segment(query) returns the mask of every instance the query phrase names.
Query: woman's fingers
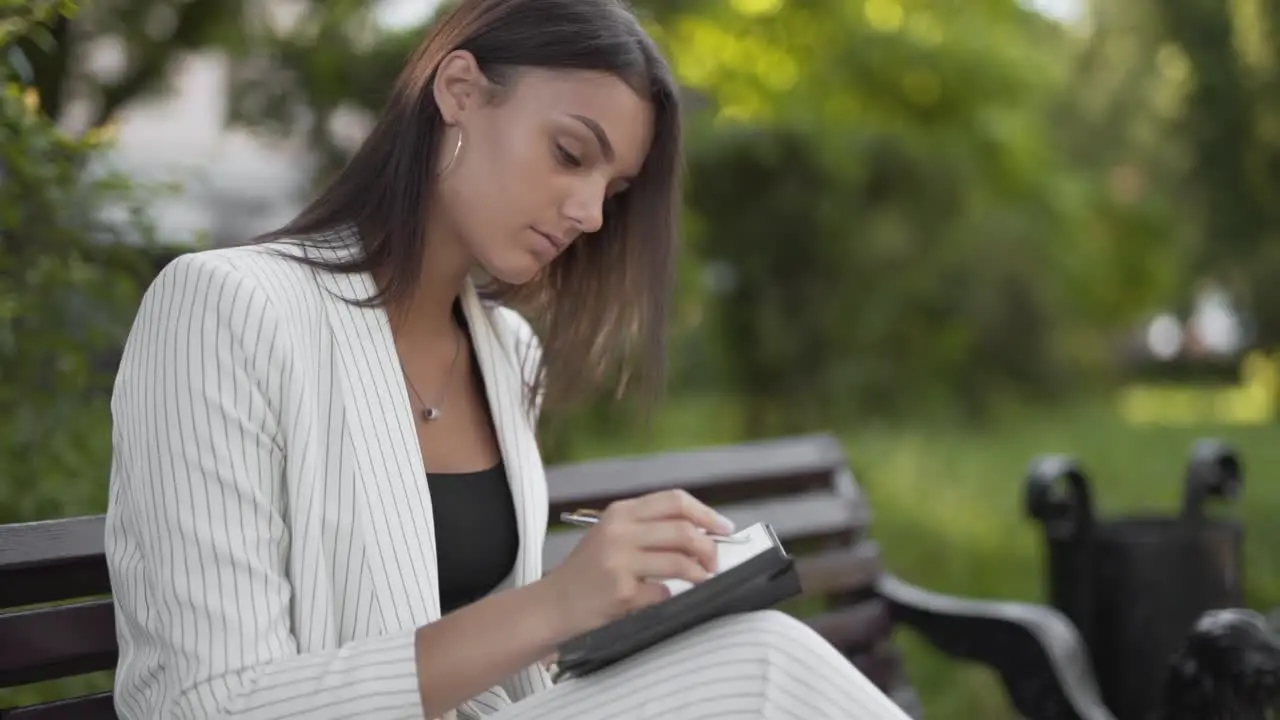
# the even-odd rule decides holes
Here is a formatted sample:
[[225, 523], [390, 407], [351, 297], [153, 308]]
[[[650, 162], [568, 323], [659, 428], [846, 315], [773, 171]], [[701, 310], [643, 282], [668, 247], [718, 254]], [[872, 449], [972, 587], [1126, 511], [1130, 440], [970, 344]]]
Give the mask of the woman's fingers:
[[[688, 555], [679, 552], [647, 551], [637, 555], [632, 568], [637, 577], [649, 580], [678, 579], [697, 584], [711, 575], [708, 570]], [[649, 585], [647, 581], [641, 585]]]
[[671, 595], [663, 580], [679, 580], [694, 584], [702, 582], [716, 570], [717, 544], [707, 533], [724, 534], [733, 532], [733, 524], [683, 490], [670, 490], [612, 503], [600, 516], [599, 523], [587, 531], [567, 559], [544, 578], [555, 588], [557, 617], [574, 632], [597, 627], [628, 612], [663, 601]]
[[733, 523], [682, 489], [663, 491], [616, 503], [605, 512], [613, 511], [622, 513], [630, 520], [641, 522], [659, 520], [684, 519], [710, 532], [721, 534], [728, 534], [734, 532]]
[[659, 581], [646, 581], [640, 583], [640, 586], [632, 597], [627, 610], [634, 611], [663, 601], [671, 597], [670, 589], [663, 583]]
[[716, 572], [717, 551], [715, 541], [701, 528], [686, 520], [664, 520], [660, 521], [639, 523], [629, 526], [630, 530], [636, 534], [635, 542], [638, 547], [644, 550], [676, 551], [692, 557], [708, 572]]

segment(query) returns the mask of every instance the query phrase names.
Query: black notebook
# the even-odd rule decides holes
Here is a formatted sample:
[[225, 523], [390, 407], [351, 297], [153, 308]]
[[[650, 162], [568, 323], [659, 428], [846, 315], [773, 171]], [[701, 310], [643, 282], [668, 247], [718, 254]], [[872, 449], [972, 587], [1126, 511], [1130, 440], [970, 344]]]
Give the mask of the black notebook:
[[757, 523], [735, 534], [743, 543], [718, 543], [718, 573], [696, 585], [674, 580], [665, 581], [674, 594], [666, 600], [639, 610], [609, 624], [565, 641], [558, 649], [556, 679], [587, 676], [671, 637], [713, 619], [730, 614], [766, 609], [802, 591], [794, 563], [768, 524]]

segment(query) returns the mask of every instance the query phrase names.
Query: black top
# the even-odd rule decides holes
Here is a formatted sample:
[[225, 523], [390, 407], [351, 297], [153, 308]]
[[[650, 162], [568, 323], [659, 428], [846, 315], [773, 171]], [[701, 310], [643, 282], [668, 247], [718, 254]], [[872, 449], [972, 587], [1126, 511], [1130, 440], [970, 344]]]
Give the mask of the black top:
[[[467, 473], [427, 473], [434, 518], [441, 612], [445, 614], [479, 599], [491, 591], [508, 576], [514, 567], [519, 547], [519, 537], [514, 505], [504, 465], [500, 462], [491, 468]], [[482, 373], [474, 353], [469, 353], [472, 372], [482, 399], [487, 397]], [[452, 306], [454, 319], [465, 332], [469, 328], [459, 301]]]
[[519, 539], [512, 498], [504, 466], [500, 463], [489, 469], [466, 473], [428, 473], [428, 480], [434, 516], [441, 612], [446, 613], [480, 599], [505, 579], [513, 569], [519, 546]]

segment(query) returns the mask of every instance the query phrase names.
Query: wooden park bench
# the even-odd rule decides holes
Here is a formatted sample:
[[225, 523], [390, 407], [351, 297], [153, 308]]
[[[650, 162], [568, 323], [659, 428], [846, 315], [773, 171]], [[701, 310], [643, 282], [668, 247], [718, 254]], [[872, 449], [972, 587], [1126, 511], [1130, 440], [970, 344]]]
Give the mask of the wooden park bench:
[[[741, 527], [762, 520], [772, 524], [787, 549], [796, 556], [805, 594], [784, 607], [807, 621], [911, 715], [924, 716], [893, 642], [894, 624], [909, 626], [943, 651], [959, 659], [986, 664], [999, 674], [1015, 708], [1029, 720], [1114, 720], [1101, 701], [1080, 640], [1073, 626], [1058, 611], [1023, 603], [977, 601], [944, 596], [914, 587], [886, 572], [870, 530], [871, 512], [837, 439], [825, 434], [676, 452], [566, 464], [548, 468], [552, 524], [547, 538], [546, 558], [548, 569], [565, 557], [582, 531], [556, 523], [560, 511], [604, 507], [612, 500], [679, 486], [719, 509]], [[112, 610], [103, 552], [101, 516], [0, 526], [0, 688], [114, 669], [116, 650]], [[98, 694], [0, 711], [0, 720], [91, 720], [115, 718], [109, 694]]]

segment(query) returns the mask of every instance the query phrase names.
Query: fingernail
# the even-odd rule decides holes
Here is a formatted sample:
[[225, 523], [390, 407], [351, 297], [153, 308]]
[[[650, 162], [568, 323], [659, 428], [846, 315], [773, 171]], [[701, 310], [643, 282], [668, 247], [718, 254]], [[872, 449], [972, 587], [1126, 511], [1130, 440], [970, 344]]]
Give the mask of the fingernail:
[[732, 534], [735, 530], [735, 525], [733, 521], [721, 514], [716, 513], [716, 520], [719, 532], [723, 534]]

